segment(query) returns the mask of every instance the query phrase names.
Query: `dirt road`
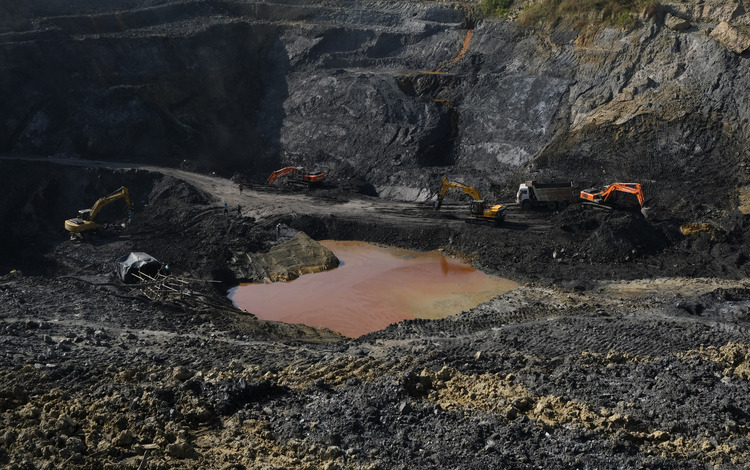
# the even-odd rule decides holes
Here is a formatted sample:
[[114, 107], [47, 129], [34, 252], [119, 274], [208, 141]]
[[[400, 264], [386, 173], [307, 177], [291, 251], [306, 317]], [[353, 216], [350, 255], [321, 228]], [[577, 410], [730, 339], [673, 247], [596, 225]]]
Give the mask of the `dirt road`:
[[[301, 188], [291, 191], [278, 186], [254, 185], [249, 187], [245, 184], [241, 193], [238, 184], [226, 178], [187, 171], [179, 169], [142, 164], [77, 159], [5, 156], [1, 156], [0, 160], [13, 160], [89, 168], [142, 170], [170, 176], [189, 183], [199, 190], [211, 195], [220, 207], [225, 202], [234, 211], [239, 203], [242, 208], [242, 215], [259, 219], [269, 219], [282, 216], [331, 216], [378, 222], [389, 220], [396, 224], [401, 223], [434, 224], [436, 218], [442, 219], [441, 214], [434, 211], [431, 205], [405, 202], [389, 201], [361, 196], [354, 199], [345, 197], [327, 198], [325, 192]], [[448, 224], [458, 223], [446, 217], [443, 223]], [[454, 212], [452, 209], [443, 212]]]

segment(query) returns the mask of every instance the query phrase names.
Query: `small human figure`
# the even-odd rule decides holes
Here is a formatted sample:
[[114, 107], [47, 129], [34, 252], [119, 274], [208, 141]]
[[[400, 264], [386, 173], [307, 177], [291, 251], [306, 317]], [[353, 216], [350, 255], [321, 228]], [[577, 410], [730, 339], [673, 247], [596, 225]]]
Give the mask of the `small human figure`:
[[241, 216], [241, 206], [239, 203], [237, 206], [237, 212], [238, 216]]
[[239, 183], [239, 190], [240, 194], [241, 194], [243, 190], [243, 186], [242, 183]]
[[227, 215], [228, 215], [228, 206], [226, 202], [224, 204], [224, 214]]
[[281, 231], [281, 223], [278, 223], [276, 227], [276, 230], [277, 238], [280, 237]]

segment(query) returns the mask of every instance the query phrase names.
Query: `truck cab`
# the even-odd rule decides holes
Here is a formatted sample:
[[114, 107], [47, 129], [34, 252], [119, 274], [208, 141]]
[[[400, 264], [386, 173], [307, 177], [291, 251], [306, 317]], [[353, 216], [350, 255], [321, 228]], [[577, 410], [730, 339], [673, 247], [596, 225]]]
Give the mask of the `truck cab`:
[[530, 200], [530, 195], [529, 193], [530, 191], [526, 183], [520, 183], [518, 191], [516, 197], [516, 203], [521, 204], [524, 202], [522, 201]]

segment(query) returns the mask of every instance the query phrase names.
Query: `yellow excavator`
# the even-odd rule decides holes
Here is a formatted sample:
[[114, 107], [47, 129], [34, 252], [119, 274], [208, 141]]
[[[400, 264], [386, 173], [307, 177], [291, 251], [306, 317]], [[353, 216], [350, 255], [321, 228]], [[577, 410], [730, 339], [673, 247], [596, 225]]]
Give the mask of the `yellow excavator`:
[[482, 198], [476, 189], [472, 187], [464, 185], [460, 183], [450, 181], [447, 177], [443, 177], [440, 191], [435, 208], [439, 209], [449, 188], [457, 188], [472, 197], [470, 208], [470, 215], [476, 220], [480, 220], [492, 223], [497, 226], [504, 222], [507, 209], [502, 205], [488, 205]]
[[94, 232], [99, 228], [99, 224], [94, 221], [96, 217], [103, 207], [119, 199], [124, 199], [129, 213], [129, 219], [132, 218], [132, 204], [127, 187], [122, 187], [117, 190], [97, 200], [91, 208], [79, 210], [79, 217], [68, 219], [64, 222], [65, 229], [71, 233], [71, 238], [78, 239], [83, 239], [85, 235]]

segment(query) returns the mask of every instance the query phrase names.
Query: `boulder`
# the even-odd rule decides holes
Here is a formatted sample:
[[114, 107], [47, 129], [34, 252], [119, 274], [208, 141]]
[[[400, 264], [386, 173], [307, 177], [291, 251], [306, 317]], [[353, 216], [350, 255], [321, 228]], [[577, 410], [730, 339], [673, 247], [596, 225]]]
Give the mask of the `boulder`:
[[328, 249], [302, 232], [299, 232], [291, 238], [275, 245], [266, 253], [254, 253], [246, 255], [249, 262], [247, 268], [252, 275], [247, 277], [268, 282], [285, 281], [293, 280], [303, 274], [323, 271], [337, 267], [339, 263], [338, 258]]
[[683, 31], [689, 29], [691, 25], [690, 21], [676, 16], [669, 13], [665, 14], [665, 25], [669, 28], [675, 31]]
[[699, 2], [676, 2], [665, 5], [667, 9], [676, 13], [683, 18], [690, 18], [695, 22], [701, 22], [716, 23], [724, 21], [739, 23], [746, 23], [747, 13], [745, 8], [742, 2], [737, 0], [706, 0]]
[[735, 53], [741, 54], [750, 48], [750, 34], [749, 34], [734, 27], [725, 22], [721, 22], [710, 32], [710, 37], [720, 43], [725, 47]]

